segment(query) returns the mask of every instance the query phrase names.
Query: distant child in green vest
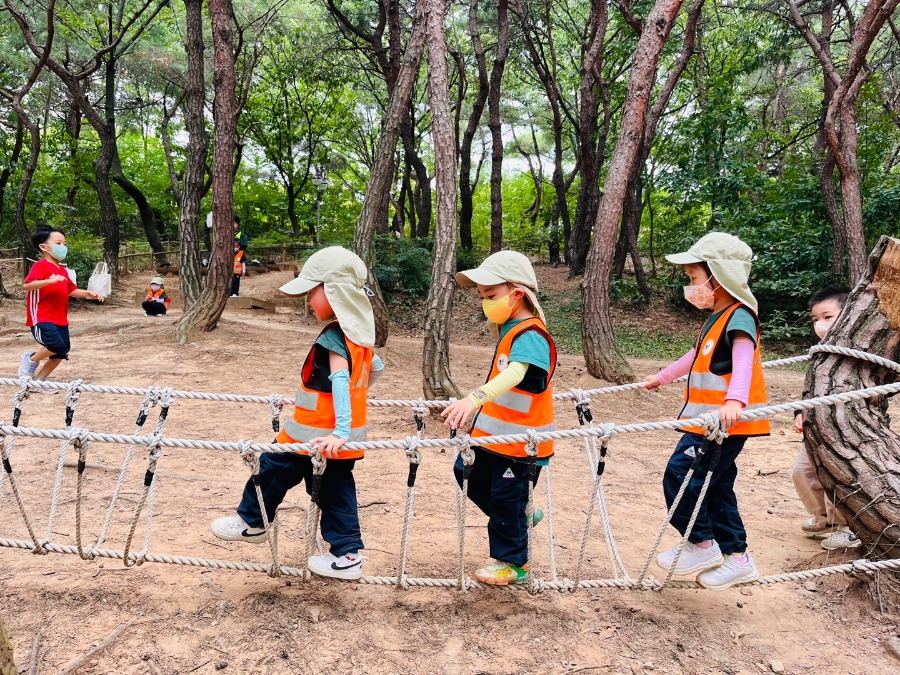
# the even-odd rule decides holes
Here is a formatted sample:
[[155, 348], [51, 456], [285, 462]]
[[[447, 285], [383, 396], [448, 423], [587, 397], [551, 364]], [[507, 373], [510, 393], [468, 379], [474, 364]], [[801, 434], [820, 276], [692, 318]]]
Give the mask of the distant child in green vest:
[[[530, 430], [544, 432], [553, 430], [554, 415], [551, 381], [557, 362], [555, 344], [547, 331], [543, 313], [537, 299], [538, 284], [531, 263], [525, 255], [512, 251], [502, 251], [488, 257], [478, 268], [457, 273], [457, 282], [464, 287], [477, 286], [484, 313], [499, 338], [486, 383], [464, 398], [447, 407], [442, 414], [451, 429], [461, 428], [474, 413], [471, 435], [476, 441], [480, 437], [524, 433]], [[488, 517], [489, 553], [494, 560], [476, 571], [473, 577], [483, 583], [495, 585], [519, 584], [528, 581], [526, 508], [528, 499], [529, 461], [525, 442], [474, 446], [475, 460], [469, 473], [467, 495]], [[553, 454], [553, 441], [537, 443], [535, 480]], [[461, 487], [466, 469], [460, 455], [453, 466], [457, 481]], [[533, 525], [544, 517], [539, 508], [534, 510]]]
[[[680, 575], [698, 575], [697, 581], [706, 588], [720, 590], [757, 579], [759, 575], [753, 560], [747, 551], [746, 532], [739, 511], [734, 486], [737, 476], [736, 460], [748, 437], [770, 434], [769, 419], [741, 421], [742, 411], [766, 405], [767, 398], [760, 356], [760, 330], [757, 315], [757, 302], [748, 285], [753, 254], [749, 246], [731, 234], [712, 232], [703, 237], [686, 252], [667, 256], [668, 262], [683, 267], [691, 283], [684, 288], [686, 300], [699, 309], [713, 312], [704, 324], [692, 349], [675, 363], [645, 380], [645, 388], [652, 389], [688, 374], [685, 402], [678, 419], [692, 419], [708, 413], [718, 413], [722, 426], [729, 434], [721, 444], [721, 453], [702, 506], [673, 573]], [[663, 481], [666, 504], [670, 509], [704, 442], [704, 428], [699, 425], [682, 428], [683, 435], [668, 463]], [[684, 535], [716, 449], [710, 442], [671, 520], [671, 524]], [[670, 569], [676, 558], [677, 546], [657, 556], [657, 563], [664, 569]]]

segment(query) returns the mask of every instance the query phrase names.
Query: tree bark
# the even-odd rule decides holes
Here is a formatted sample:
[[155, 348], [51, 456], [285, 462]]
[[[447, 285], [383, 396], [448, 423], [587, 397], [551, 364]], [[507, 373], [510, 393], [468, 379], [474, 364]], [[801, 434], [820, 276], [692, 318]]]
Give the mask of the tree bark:
[[18, 675], [19, 670], [15, 663], [12, 643], [3, 623], [2, 617], [0, 617], [0, 675]]
[[498, 0], [498, 41], [490, 75], [488, 103], [489, 118], [488, 123], [492, 141], [490, 191], [491, 215], [491, 235], [490, 252], [495, 253], [501, 249], [503, 236], [502, 200], [502, 166], [504, 151], [501, 129], [500, 108], [500, 98], [503, 74], [509, 50], [508, 33], [508, 0]]
[[616, 382], [633, 381], [633, 371], [619, 351], [614, 338], [610, 315], [610, 275], [613, 259], [616, 235], [623, 208], [628, 181], [639, 158], [645, 128], [648, 104], [657, 70], [658, 59], [665, 45], [683, 0], [657, 0], [647, 17], [636, 47], [629, 76], [619, 133], [598, 210], [594, 238], [588, 257], [585, 275], [582, 284], [583, 348], [588, 370], [591, 375]]
[[[818, 406], [805, 414], [804, 443], [816, 466], [819, 479], [850, 527], [862, 540], [868, 558], [895, 558], [900, 556], [900, 452], [900, 437], [890, 428], [886, 397], [832, 406]], [[825, 344], [854, 348], [895, 361], [900, 357], [900, 240], [882, 237], [869, 258], [867, 272], [853, 290], [841, 314], [825, 340]], [[895, 382], [898, 374], [864, 361], [828, 354], [816, 354], [812, 358], [806, 380], [804, 399]]]
[[204, 71], [204, 50], [202, 0], [184, 0], [186, 15], [185, 49], [187, 57], [187, 77], [185, 91], [187, 103], [185, 115], [188, 138], [179, 216], [179, 239], [180, 243], [179, 264], [180, 288], [186, 312], [199, 300], [202, 284], [200, 246], [198, 228], [201, 222], [200, 203], [206, 191], [205, 182], [206, 161], [209, 143], [204, 114], [206, 89]]
[[457, 200], [456, 177], [456, 149], [449, 95], [448, 57], [444, 21], [444, 0], [427, 0], [426, 26], [428, 85], [435, 159], [436, 196], [437, 200], [434, 255], [431, 273], [432, 281], [426, 302], [425, 333], [423, 348], [423, 389], [425, 397], [430, 399], [460, 397], [461, 393], [451, 379], [449, 355], [450, 339], [450, 317], [455, 284], [453, 275], [456, 269], [456, 216]]
[[394, 168], [394, 154], [404, 119], [408, 114], [412, 90], [418, 74], [425, 36], [421, 6], [426, 0], [417, 0], [417, 10], [412, 32], [394, 88], [390, 91], [390, 98], [363, 203], [354, 237], [354, 250], [364, 262], [369, 272], [368, 285], [375, 294], [372, 299], [376, 328], [376, 346], [382, 346], [388, 341], [389, 319], [383, 297], [374, 272], [374, 236], [379, 220], [387, 217], [390, 189]]
[[211, 22], [214, 51], [214, 108], [215, 130], [213, 158], [213, 250], [203, 289], [198, 302], [183, 314], [176, 327], [175, 335], [179, 342], [186, 343], [194, 329], [206, 332], [214, 330], [226, 306], [231, 278], [233, 243], [233, 193], [236, 117], [236, 81], [232, 18], [233, 12], [230, 0], [210, 0], [208, 5]]
[[17, 117], [17, 122], [14, 142], [9, 161], [0, 172], [0, 226], [2, 226], [5, 213], [5, 199], [6, 189], [13, 172], [13, 168], [17, 166], [24, 142], [25, 125]]
[[472, 250], [474, 246], [472, 235], [473, 201], [474, 186], [472, 184], [471, 171], [472, 167], [471, 156], [473, 140], [478, 130], [487, 100], [490, 87], [486, 65], [485, 52], [481, 39], [477, 18], [478, 0], [469, 0], [469, 34], [472, 42], [478, 77], [478, 88], [469, 118], [460, 143], [460, 167], [459, 190], [460, 195], [459, 230], [461, 246], [467, 250]]
[[[583, 273], [590, 245], [592, 228], [596, 218], [596, 211], [600, 198], [599, 173], [604, 143], [598, 144], [598, 128], [597, 121], [603, 85], [600, 81], [601, 63], [608, 17], [607, 4], [602, 0], [592, 0], [588, 26], [588, 40], [580, 68], [579, 94], [580, 98], [578, 133], [578, 147], [581, 178], [577, 198], [575, 216], [570, 233], [564, 230], [565, 258], [570, 267], [569, 276], [573, 277]], [[610, 110], [607, 102], [604, 118], [605, 128], [609, 128]]]

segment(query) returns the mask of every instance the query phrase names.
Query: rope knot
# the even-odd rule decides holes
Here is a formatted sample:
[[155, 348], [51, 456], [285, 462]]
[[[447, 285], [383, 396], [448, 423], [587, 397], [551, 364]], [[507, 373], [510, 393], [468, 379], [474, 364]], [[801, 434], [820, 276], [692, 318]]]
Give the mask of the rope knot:
[[602, 447], [606, 448], [610, 439], [611, 439], [615, 432], [616, 426], [614, 423], [606, 422], [608, 423], [602, 423], [599, 428], [601, 432], [598, 439], [602, 446]]
[[475, 454], [472, 448], [472, 437], [468, 434], [464, 434], [458, 438], [458, 453], [462, 458], [464, 466], [470, 466], [474, 464], [475, 458]]
[[70, 430], [70, 436], [74, 448], [78, 454], [80, 459], [83, 460], [86, 455], [89, 438], [88, 440], [89, 431], [84, 428], [74, 428]]
[[422, 457], [420, 449], [421, 440], [419, 436], [407, 436], [405, 440], [407, 447], [405, 451], [408, 460], [410, 464], [417, 465], [421, 463]]
[[174, 389], [171, 387], [167, 387], [158, 392], [158, 402], [162, 408], [168, 408], [172, 406], [174, 402]]
[[269, 397], [269, 402], [271, 406], [272, 414], [272, 422], [273, 428], [277, 432], [280, 426], [280, 418], [282, 414], [285, 402], [284, 400], [284, 396], [280, 394], [274, 394]]
[[527, 438], [525, 450], [527, 457], [533, 458], [537, 456], [538, 452], [538, 441], [536, 437], [536, 431], [533, 429], [528, 429], [526, 433]]
[[29, 385], [32, 381], [30, 378], [19, 378], [20, 388], [13, 397], [14, 408], [20, 411], [24, 401], [30, 396]]
[[313, 469], [313, 474], [320, 476], [323, 474], [327, 464], [327, 460], [322, 455], [318, 445], [310, 447], [310, 457]]
[[251, 441], [245, 440], [238, 440], [239, 451], [239, 455], [242, 460], [251, 470], [254, 475], [258, 474], [259, 470], [259, 459], [256, 453], [252, 450]]
[[66, 407], [69, 409], [74, 411], [76, 409], [83, 385], [83, 379], [76, 379], [71, 381], [70, 381], [66, 391]]
[[703, 420], [703, 426], [705, 430], [705, 436], [711, 441], [717, 444], [721, 444], [728, 436], [727, 432], [722, 426], [721, 419], [718, 412], [712, 413], [705, 413], [699, 417]]
[[424, 420], [427, 409], [424, 398], [420, 397], [413, 413], [418, 437], [420, 438], [425, 428], [425, 422]]

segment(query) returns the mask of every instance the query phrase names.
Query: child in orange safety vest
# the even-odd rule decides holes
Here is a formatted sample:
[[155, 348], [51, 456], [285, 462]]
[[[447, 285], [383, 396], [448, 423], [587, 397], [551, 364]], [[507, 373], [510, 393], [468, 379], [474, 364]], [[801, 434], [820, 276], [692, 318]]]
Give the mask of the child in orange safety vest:
[[[546, 328], [544, 317], [536, 296], [538, 288], [532, 265], [526, 256], [512, 251], [502, 251], [488, 257], [478, 268], [458, 273], [456, 282], [465, 287], [477, 286], [484, 313], [498, 334], [498, 343], [486, 383], [464, 398], [447, 407], [442, 414], [452, 429], [459, 429], [476, 412], [471, 431], [472, 438], [522, 433], [531, 429], [541, 432], [553, 430], [554, 416], [551, 381], [556, 365], [556, 347]], [[474, 447], [475, 461], [469, 468], [464, 466], [462, 456], [458, 457], [454, 468], [457, 481], [461, 487], [465, 473], [469, 471], [467, 495], [488, 517], [488, 540], [492, 561], [474, 573], [475, 580], [494, 585], [518, 584], [527, 582], [527, 519], [528, 481], [536, 482], [541, 467], [547, 465], [553, 453], [552, 440], [537, 444], [535, 460], [528, 457], [525, 443], [489, 444]], [[536, 525], [544, 516], [537, 507], [531, 521]]]
[[[678, 419], [692, 419], [706, 413], [717, 413], [728, 435], [719, 446], [705, 440], [703, 426], [686, 426], [665, 471], [663, 485], [667, 506], [671, 506], [689, 470], [693, 467], [695, 471], [671, 519], [671, 523], [683, 536], [712, 462], [718, 454], [705, 500], [673, 573], [680, 575], [697, 575], [697, 581], [707, 589], [722, 590], [757, 579], [759, 575], [753, 560], [747, 551], [746, 531], [739, 513], [734, 487], [737, 474], [736, 460], [748, 437], [769, 435], [769, 419], [741, 420], [742, 411], [765, 406], [767, 399], [760, 354], [760, 326], [757, 314], [757, 302], [748, 285], [753, 251], [739, 238], [715, 231], [700, 239], [687, 252], [666, 256], [670, 263], [683, 267], [691, 282], [684, 290], [686, 300], [700, 309], [712, 311], [691, 350], [675, 363], [645, 380], [645, 388], [652, 389], [688, 374], [684, 405]], [[657, 563], [666, 570], [672, 569], [678, 551], [675, 547], [658, 555]]]
[[239, 297], [241, 277], [246, 273], [246, 264], [244, 258], [245, 254], [245, 250], [241, 249], [237, 239], [234, 244], [234, 249], [233, 274], [231, 288], [231, 297]]
[[163, 279], [157, 276], [152, 278], [144, 300], [142, 306], [148, 316], [165, 316], [171, 300], [165, 291]]
[[[305, 263], [298, 277], [281, 287], [280, 291], [293, 296], [308, 295], [309, 306], [318, 320], [327, 324], [310, 350], [303, 364], [292, 417], [285, 422], [276, 439], [277, 443], [308, 443], [317, 448], [327, 462], [316, 496], [312, 461], [308, 451], [261, 454], [257, 481], [261, 490], [269, 524], [275, 521], [277, 509], [288, 490], [303, 482], [308, 493], [316, 499], [321, 510], [321, 534], [330, 545], [329, 553], [310, 557], [308, 565], [310, 571], [320, 576], [344, 579], [358, 579], [362, 574], [361, 538], [355, 481], [352, 473], [356, 460], [363, 457], [363, 451], [346, 449], [344, 443], [364, 441], [366, 437], [366, 406], [368, 387], [383, 373], [383, 362], [372, 351], [375, 337], [374, 316], [365, 286], [368, 271], [361, 259], [348, 250], [335, 246], [315, 252]], [[236, 516], [219, 518], [211, 524], [213, 533], [220, 539], [258, 543], [268, 540], [254, 480], [249, 480], [246, 485]]]

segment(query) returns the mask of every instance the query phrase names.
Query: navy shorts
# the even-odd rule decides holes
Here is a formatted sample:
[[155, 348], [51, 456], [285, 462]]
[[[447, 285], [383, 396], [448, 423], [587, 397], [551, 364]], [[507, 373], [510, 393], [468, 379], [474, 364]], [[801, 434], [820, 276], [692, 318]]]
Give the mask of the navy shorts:
[[31, 327], [32, 334], [37, 342], [46, 348], [51, 352], [50, 359], [67, 359], [70, 349], [69, 327], [46, 322], [41, 322]]

